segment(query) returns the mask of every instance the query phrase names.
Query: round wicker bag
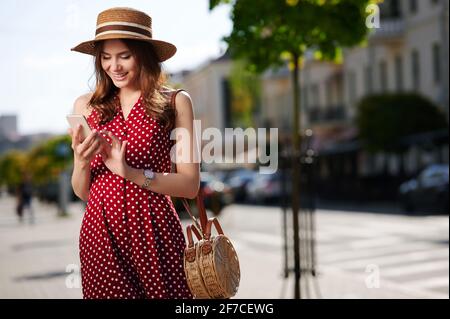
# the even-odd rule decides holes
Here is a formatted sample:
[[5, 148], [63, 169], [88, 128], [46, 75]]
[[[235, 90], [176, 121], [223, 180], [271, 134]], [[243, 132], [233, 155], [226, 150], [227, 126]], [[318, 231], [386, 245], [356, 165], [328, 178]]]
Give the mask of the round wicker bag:
[[[187, 228], [188, 245], [185, 250], [185, 254], [184, 263], [186, 276], [189, 288], [196, 299], [225, 299], [233, 297], [237, 292], [240, 280], [240, 270], [238, 256], [229, 238], [223, 234], [222, 228], [216, 218], [212, 218], [207, 221], [205, 232], [202, 237], [196, 226], [190, 224]], [[211, 230], [213, 224], [218, 232], [218, 236], [211, 236]], [[194, 233], [199, 241], [194, 244], [192, 233]]]
[[[190, 290], [193, 296], [198, 299], [225, 299], [233, 297], [237, 292], [240, 280], [240, 268], [237, 254], [229, 238], [225, 236], [219, 223], [216, 218], [207, 219], [206, 210], [203, 201], [202, 189], [200, 189], [196, 197], [197, 206], [199, 214], [200, 224], [193, 214], [188, 201], [184, 198], [180, 198], [186, 210], [192, 219], [194, 223], [187, 226], [187, 233], [188, 243], [184, 253], [184, 268], [187, 281]], [[175, 108], [175, 97], [181, 90], [176, 90], [171, 97], [171, 105]], [[218, 234], [217, 236], [211, 236], [212, 225], [214, 225]], [[198, 241], [194, 243], [192, 232], [197, 237]], [[176, 172], [176, 165], [173, 165], [173, 171]]]

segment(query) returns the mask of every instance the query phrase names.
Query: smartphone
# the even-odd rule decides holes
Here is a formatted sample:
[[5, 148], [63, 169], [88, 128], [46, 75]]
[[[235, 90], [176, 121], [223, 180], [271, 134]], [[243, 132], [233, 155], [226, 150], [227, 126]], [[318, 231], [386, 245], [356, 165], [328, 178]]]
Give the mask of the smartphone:
[[74, 132], [76, 128], [80, 123], [82, 127], [82, 138], [84, 139], [91, 134], [92, 131], [84, 115], [72, 114], [66, 116], [67, 120], [71, 127]]

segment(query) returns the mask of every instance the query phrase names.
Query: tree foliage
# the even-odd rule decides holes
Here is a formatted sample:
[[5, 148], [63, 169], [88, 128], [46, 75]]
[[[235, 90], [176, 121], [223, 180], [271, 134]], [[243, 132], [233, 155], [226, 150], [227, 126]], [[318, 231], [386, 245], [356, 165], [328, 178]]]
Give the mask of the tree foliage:
[[389, 151], [400, 152], [401, 148], [398, 143], [400, 139], [407, 136], [441, 129], [448, 128], [448, 124], [445, 115], [438, 106], [426, 98], [415, 93], [407, 93], [403, 94], [388, 94], [367, 96], [361, 100], [357, 107], [356, 123], [359, 130], [360, 136], [367, 150], [374, 152], [379, 151]]
[[245, 69], [245, 62], [238, 60], [239, 61], [234, 61], [231, 69], [230, 76], [231, 93], [232, 125], [236, 127], [252, 127], [256, 124], [253, 122], [255, 113], [257, 114], [261, 92], [261, 85], [259, 77]]
[[0, 184], [4, 184], [10, 187], [14, 187], [18, 185], [24, 172], [28, 172], [32, 174], [33, 183], [37, 185], [44, 184], [56, 180], [60, 172], [66, 169], [71, 165], [73, 158], [73, 152], [71, 148], [71, 140], [69, 135], [63, 135], [51, 139], [41, 143], [28, 151], [23, 151], [13, 150], [4, 154], [0, 159]]
[[[272, 66], [277, 67], [284, 64], [286, 56], [300, 58], [309, 49], [320, 51], [323, 58], [332, 59], [336, 57], [340, 47], [352, 46], [363, 41], [368, 31], [365, 25], [367, 15], [366, 10], [367, 5], [375, 1], [365, 0], [335, 0], [331, 1], [317, 0], [234, 0], [232, 12], [233, 30], [224, 40], [228, 43], [231, 56], [235, 58], [246, 58], [249, 62], [248, 68], [253, 71], [261, 72]], [[232, 3], [227, 0], [210, 0], [210, 9], [221, 3]]]
[[73, 153], [72, 153], [70, 136], [66, 135], [56, 137], [38, 145], [32, 149], [30, 151], [28, 155], [32, 160], [30, 163], [30, 168], [33, 174], [34, 181], [39, 184], [54, 180], [58, 177], [58, 175], [70, 165], [73, 158]]
[[26, 153], [22, 151], [17, 150], [13, 150], [3, 155], [0, 159], [0, 185], [6, 185], [11, 188], [13, 188], [19, 184], [21, 179], [21, 176], [25, 169], [29, 161]]

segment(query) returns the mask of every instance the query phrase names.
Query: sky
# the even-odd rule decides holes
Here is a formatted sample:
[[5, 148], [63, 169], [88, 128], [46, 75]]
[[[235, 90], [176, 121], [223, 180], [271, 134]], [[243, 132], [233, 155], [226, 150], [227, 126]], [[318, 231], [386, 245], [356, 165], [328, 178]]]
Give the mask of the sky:
[[90, 91], [94, 83], [92, 57], [69, 50], [80, 43], [94, 38], [97, 13], [115, 6], [131, 7], [145, 12], [152, 17], [153, 38], [170, 42], [176, 45], [178, 50], [175, 56], [163, 63], [163, 69], [169, 72], [175, 72], [187, 69], [192, 70], [209, 60], [219, 57], [227, 47], [221, 39], [231, 32], [232, 24], [230, 20], [229, 7], [222, 5], [210, 12], [208, 6], [209, 0], [110, 0], [106, 1], [94, 0], [2, 0], [2, 7], [0, 11], [1, 69], [3, 75], [0, 79], [0, 115], [9, 115], [16, 114], [18, 118], [18, 130], [20, 134], [50, 133], [59, 134], [66, 133], [68, 126], [65, 116], [72, 112], [74, 102], [77, 97]]

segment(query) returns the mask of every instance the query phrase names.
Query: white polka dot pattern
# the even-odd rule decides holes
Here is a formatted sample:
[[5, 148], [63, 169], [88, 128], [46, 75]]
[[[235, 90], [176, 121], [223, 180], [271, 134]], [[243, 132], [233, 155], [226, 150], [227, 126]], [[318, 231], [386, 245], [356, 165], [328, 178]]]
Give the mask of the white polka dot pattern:
[[[183, 256], [185, 241], [181, 224], [170, 197], [143, 189], [139, 186], [114, 174], [105, 166], [100, 155], [96, 155], [90, 164], [91, 172], [91, 183], [89, 197], [81, 227], [79, 244], [80, 252], [83, 298], [121, 298], [140, 299], [144, 298], [183, 299], [192, 298], [186, 282], [183, 266]], [[115, 99], [117, 107], [114, 119], [103, 125], [99, 124], [97, 111], [93, 110], [88, 119], [90, 126], [98, 130], [109, 130], [121, 140], [127, 140], [126, 160], [129, 165], [135, 168], [149, 168], [156, 172], [171, 172], [170, 150], [173, 144], [169, 132], [165, 132], [159, 122], [145, 113], [142, 96], [135, 104], [125, 120], [116, 94]]]

